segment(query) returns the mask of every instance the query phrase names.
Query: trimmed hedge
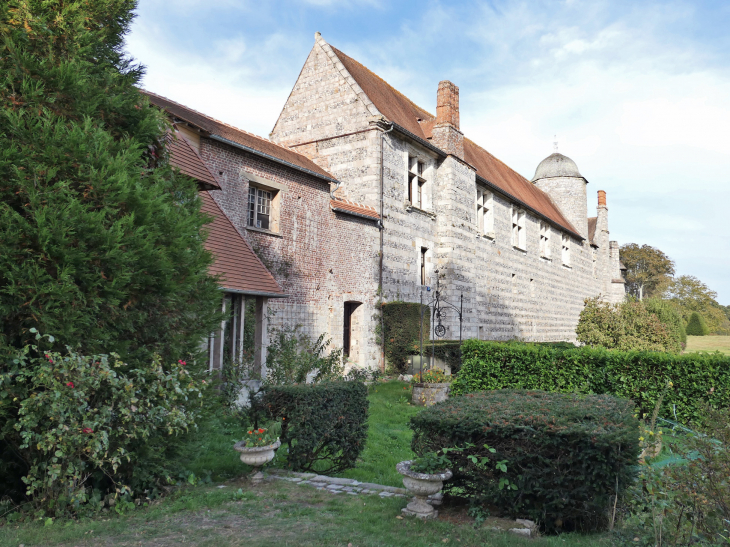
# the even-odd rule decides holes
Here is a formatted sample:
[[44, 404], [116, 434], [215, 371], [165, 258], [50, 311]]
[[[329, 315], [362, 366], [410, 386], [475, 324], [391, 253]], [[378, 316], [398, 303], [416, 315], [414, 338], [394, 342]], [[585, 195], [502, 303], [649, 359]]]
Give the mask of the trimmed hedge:
[[[389, 364], [398, 372], [405, 372], [407, 368], [407, 362], [409, 355], [413, 354], [413, 347], [418, 345], [420, 340], [421, 318], [421, 304], [397, 301], [380, 304], [383, 317], [384, 339], [385, 344], [384, 353]], [[424, 305], [423, 330], [424, 346], [429, 339], [430, 335], [430, 309]]]
[[281, 442], [288, 445], [289, 450], [287, 459], [289, 468], [298, 471], [314, 471], [314, 466], [319, 462], [325, 462], [328, 466], [317, 465], [317, 472], [323, 474], [339, 472], [355, 466], [356, 460], [363, 450], [366, 442], [368, 409], [367, 388], [362, 382], [327, 382], [315, 384], [302, 384], [286, 386], [267, 386], [263, 388], [262, 403], [273, 419], [283, 419]]
[[661, 415], [673, 417], [686, 424], [700, 422], [707, 404], [715, 408], [730, 407], [730, 357], [717, 354], [691, 354], [681, 355], [659, 352], [624, 352], [585, 347], [571, 349], [515, 343], [504, 343], [467, 340], [462, 347], [463, 362], [461, 371], [452, 385], [452, 393], [456, 394], [508, 388], [515, 389], [538, 389], [551, 392], [571, 392], [589, 394], [610, 394], [634, 400], [641, 413], [651, 414], [661, 394], [666, 391], [662, 404]]
[[[510, 517], [528, 517], [540, 523], [542, 528], [550, 532], [565, 530], [593, 531], [605, 528], [608, 513], [616, 495], [620, 496], [635, 478], [639, 446], [638, 420], [633, 416], [634, 407], [631, 401], [610, 396], [589, 396], [517, 390], [500, 390], [457, 397], [430, 407], [411, 418], [410, 426], [414, 432], [411, 448], [419, 455], [446, 447], [464, 449], [448, 452], [455, 477], [445, 485], [445, 491], [468, 497], [475, 504], [496, 507]], [[499, 488], [506, 478], [513, 487]], [[506, 471], [497, 467], [498, 461], [506, 465]]]

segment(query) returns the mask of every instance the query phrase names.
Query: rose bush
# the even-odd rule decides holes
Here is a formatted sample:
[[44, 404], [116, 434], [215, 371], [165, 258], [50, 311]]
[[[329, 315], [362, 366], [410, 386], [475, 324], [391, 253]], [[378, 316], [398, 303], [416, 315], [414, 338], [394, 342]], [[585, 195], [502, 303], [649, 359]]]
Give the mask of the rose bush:
[[107, 494], [136, 496], [154, 478], [158, 481], [164, 474], [150, 472], [150, 466], [155, 464], [154, 453], [164, 453], [172, 437], [186, 431], [195, 424], [203, 382], [196, 381], [182, 364], [164, 365], [158, 357], [144, 369], [129, 367], [116, 354], [85, 356], [68, 349], [65, 353], [40, 350], [39, 345], [53, 342], [53, 337], [36, 335], [38, 345], [26, 345], [15, 357], [0, 365], [0, 439], [16, 456], [15, 475], [21, 478], [25, 496], [39, 508], [54, 514], [73, 512], [86, 502], [95, 501]]

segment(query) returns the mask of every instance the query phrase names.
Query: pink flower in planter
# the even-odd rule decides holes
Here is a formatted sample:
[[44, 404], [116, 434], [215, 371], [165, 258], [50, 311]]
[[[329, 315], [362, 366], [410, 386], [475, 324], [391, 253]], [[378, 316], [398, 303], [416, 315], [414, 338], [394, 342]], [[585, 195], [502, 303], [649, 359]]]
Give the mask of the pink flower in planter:
[[93, 433], [93, 429], [91, 428], [83, 428], [83, 433], [88, 434]]
[[75, 388], [75, 386], [73, 382], [68, 382], [67, 381], [66, 386], [71, 388]]
[[180, 360], [179, 359], [178, 363], [183, 366], [187, 365], [186, 364], [186, 361]]

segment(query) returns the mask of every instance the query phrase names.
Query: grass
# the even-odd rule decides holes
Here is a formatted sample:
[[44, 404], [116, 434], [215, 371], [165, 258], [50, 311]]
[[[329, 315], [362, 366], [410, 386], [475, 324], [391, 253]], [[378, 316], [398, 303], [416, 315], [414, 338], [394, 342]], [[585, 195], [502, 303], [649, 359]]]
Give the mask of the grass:
[[710, 352], [719, 351], [726, 355], [730, 355], [730, 336], [688, 336], [685, 353], [698, 352]]
[[[169, 496], [144, 507], [119, 515], [111, 511], [75, 521], [58, 520], [49, 526], [43, 526], [44, 521], [0, 524], [0, 547], [37, 546], [89, 547], [154, 545], [163, 547], [183, 545], [208, 546], [341, 546], [345, 547], [390, 546], [417, 547], [451, 545], [468, 546], [599, 547], [612, 545], [609, 534], [586, 536], [571, 534], [529, 540], [483, 526], [477, 528], [462, 507], [442, 508], [438, 521], [424, 522], [400, 518], [400, 511], [409, 500], [371, 496], [336, 495], [282, 481], [271, 481], [254, 488], [245, 478], [251, 469], [241, 463], [231, 446], [241, 437], [243, 425], [221, 411], [211, 413], [196, 433], [189, 437], [180, 466], [184, 475], [191, 472], [214, 481], [179, 489]], [[420, 409], [409, 404], [410, 390], [407, 383], [392, 381], [371, 386], [368, 443], [357, 466], [340, 475], [366, 482], [402, 486], [401, 477], [395, 471], [395, 463], [412, 457], [408, 419]]]
[[228, 547], [287, 546], [380, 547], [387, 546], [420, 547], [449, 545], [499, 547], [567, 547], [610, 546], [609, 536], [590, 536], [568, 535], [530, 540], [483, 527], [475, 528], [472, 522], [447, 513], [444, 519], [428, 522], [398, 518], [407, 500], [395, 498], [382, 499], [377, 496], [334, 495], [305, 486], [298, 486], [281, 481], [268, 482], [253, 488], [245, 481], [238, 479], [220, 488], [216, 486], [193, 487], [182, 490], [149, 508], [136, 510], [126, 515], [106, 515], [100, 518], [78, 521], [57, 521], [49, 526], [38, 524], [7, 525], [0, 528], [0, 547], [36, 546], [97, 547], [115, 546], [119, 547], [146, 546], [175, 547], [182, 545]]

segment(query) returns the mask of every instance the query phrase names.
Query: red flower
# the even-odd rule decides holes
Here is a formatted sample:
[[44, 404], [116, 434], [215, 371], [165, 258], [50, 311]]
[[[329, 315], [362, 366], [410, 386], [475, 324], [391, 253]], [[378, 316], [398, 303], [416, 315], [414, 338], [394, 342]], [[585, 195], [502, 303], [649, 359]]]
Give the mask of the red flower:
[[88, 434], [93, 433], [93, 429], [89, 428], [83, 428], [83, 433]]
[[259, 428], [258, 431], [259, 433], [263, 433], [265, 430], [261, 428]]
[[71, 388], [75, 388], [75, 386], [73, 382], [68, 382], [67, 381], [66, 386]]
[[251, 433], [252, 435], [252, 431], [248, 431], [249, 436]]
[[187, 365], [186, 364], [186, 361], [180, 360], [179, 359], [178, 363], [183, 366]]

